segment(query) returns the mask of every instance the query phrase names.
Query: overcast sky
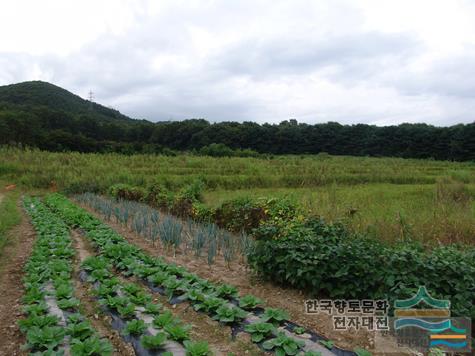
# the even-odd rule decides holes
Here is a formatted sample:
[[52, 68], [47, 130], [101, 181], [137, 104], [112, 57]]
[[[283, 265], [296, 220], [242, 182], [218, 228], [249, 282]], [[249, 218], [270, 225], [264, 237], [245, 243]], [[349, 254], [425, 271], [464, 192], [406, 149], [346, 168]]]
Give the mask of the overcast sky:
[[1, 0], [0, 5], [0, 85], [30, 80], [46, 80], [84, 97], [92, 89], [98, 102], [113, 107], [130, 116], [155, 121], [204, 117], [212, 121], [239, 121], [278, 122], [291, 118], [310, 123], [331, 121], [385, 125], [406, 122], [423, 122], [439, 125], [475, 122], [475, 0], [344, 0], [282, 1], [236, 0], [210, 1], [54, 0]]

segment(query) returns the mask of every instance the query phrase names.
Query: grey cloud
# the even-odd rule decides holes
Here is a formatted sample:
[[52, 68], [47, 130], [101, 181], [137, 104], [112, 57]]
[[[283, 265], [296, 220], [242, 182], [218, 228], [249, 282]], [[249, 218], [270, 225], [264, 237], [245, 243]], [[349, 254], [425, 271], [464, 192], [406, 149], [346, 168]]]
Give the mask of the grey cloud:
[[311, 33], [304, 37], [296, 37], [261, 39], [249, 39], [225, 50], [213, 60], [215, 66], [225, 69], [231, 75], [235, 74], [251, 76], [261, 78], [271, 75], [297, 75], [328, 68], [334, 68], [332, 75], [343, 80], [349, 80], [353, 77], [359, 77], [368, 75], [379, 70], [388, 58], [402, 60], [409, 55], [416, 54], [418, 42], [406, 34], [391, 35], [374, 32], [350, 34], [345, 36], [330, 36], [324, 39], [314, 38]]
[[472, 79], [475, 78], [475, 48], [467, 48], [467, 51], [462, 55], [445, 58], [441, 58], [435, 61], [421, 72], [414, 73], [409, 70], [403, 73], [398, 80], [392, 83], [402, 92], [408, 95], [437, 95], [457, 98], [460, 99], [475, 99], [475, 81]]

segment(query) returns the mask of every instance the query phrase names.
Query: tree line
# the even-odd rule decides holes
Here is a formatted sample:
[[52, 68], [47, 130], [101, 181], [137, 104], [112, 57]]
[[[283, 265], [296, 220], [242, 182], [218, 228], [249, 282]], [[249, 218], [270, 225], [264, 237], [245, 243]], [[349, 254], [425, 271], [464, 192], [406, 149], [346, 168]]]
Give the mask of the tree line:
[[425, 124], [405, 124], [381, 127], [366, 124], [344, 125], [334, 122], [314, 124], [299, 123], [295, 120], [284, 121], [278, 124], [260, 124], [253, 122], [227, 122], [211, 123], [203, 119], [194, 119], [181, 121], [151, 122], [143, 120], [121, 119], [105, 119], [101, 114], [94, 111], [78, 113], [52, 109], [46, 106], [24, 106], [2, 102], [0, 106], [0, 144], [5, 144], [29, 146], [51, 151], [145, 153], [172, 153], [176, 151], [190, 151], [212, 155], [243, 155], [248, 156], [254, 153], [267, 154], [317, 154], [323, 152], [334, 155], [373, 156], [382, 156], [412, 158], [426, 158], [462, 161], [475, 160], [475, 123], [458, 125], [447, 127], [437, 127]]

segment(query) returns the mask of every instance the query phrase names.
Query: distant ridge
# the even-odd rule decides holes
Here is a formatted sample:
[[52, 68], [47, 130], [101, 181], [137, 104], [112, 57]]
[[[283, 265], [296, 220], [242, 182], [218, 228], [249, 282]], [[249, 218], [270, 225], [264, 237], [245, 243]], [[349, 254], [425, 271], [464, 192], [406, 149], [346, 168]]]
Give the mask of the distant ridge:
[[[50, 83], [42, 81], [28, 81], [15, 84], [0, 86], [0, 105], [2, 102], [9, 105], [20, 106], [24, 108], [35, 108], [43, 106], [51, 110], [63, 111], [73, 115], [88, 114], [91, 110], [91, 103], [88, 101], [60, 87]], [[118, 111], [93, 102], [92, 104], [94, 113], [104, 119], [133, 120]]]

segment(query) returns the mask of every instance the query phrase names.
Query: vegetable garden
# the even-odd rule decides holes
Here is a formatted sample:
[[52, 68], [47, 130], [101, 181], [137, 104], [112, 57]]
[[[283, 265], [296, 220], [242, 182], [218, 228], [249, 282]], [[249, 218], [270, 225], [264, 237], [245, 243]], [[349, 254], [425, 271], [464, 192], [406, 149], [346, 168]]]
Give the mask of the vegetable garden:
[[[262, 299], [249, 294], [241, 295], [236, 287], [226, 284], [217, 284], [190, 272], [186, 268], [149, 254], [129, 242], [103, 222], [61, 195], [53, 193], [42, 200], [35, 198], [24, 198], [24, 207], [38, 236], [31, 256], [25, 267], [23, 310], [26, 316], [18, 322], [27, 340], [22, 349], [33, 354], [62, 355], [110, 355], [118, 352], [111, 343], [97, 331], [82, 311], [81, 301], [77, 298], [73, 281], [75, 252], [72, 235], [76, 234], [91, 246], [91, 256], [81, 257], [78, 277], [81, 283], [89, 286], [93, 300], [100, 312], [111, 319], [110, 327], [120, 334], [124, 342], [130, 344], [137, 355], [175, 355], [198, 356], [215, 354], [213, 348], [206, 340], [198, 340], [191, 337], [192, 325], [182, 321], [173, 312], [177, 305], [185, 305], [195, 313], [208, 318], [209, 322], [228, 327], [231, 339], [242, 333], [249, 335], [248, 342], [256, 345], [256, 354], [297, 355], [365, 355], [365, 350], [346, 351], [337, 347], [332, 342], [311, 330], [291, 322], [286, 310], [267, 307]], [[248, 255], [251, 242], [244, 234], [238, 242], [229, 243], [230, 233], [210, 224], [204, 226], [190, 221], [184, 223], [171, 217], [160, 217], [156, 211], [135, 203], [127, 203], [122, 209], [112, 206], [110, 212], [119, 220], [130, 214], [130, 223], [136, 233], [153, 240], [154, 235], [165, 248], [204, 256], [211, 265], [218, 254], [227, 261], [233, 258], [243, 258]], [[87, 197], [98, 208], [108, 211], [104, 206], [108, 202], [97, 197]], [[160, 295], [164, 303], [157, 301], [156, 295]], [[177, 235], [189, 236], [183, 239]]]
[[[136, 355], [179, 355], [192, 356], [225, 354], [202, 334], [198, 335], [192, 319], [182, 320], [177, 313], [177, 307], [229, 333], [229, 341], [241, 340], [245, 351], [229, 352], [228, 355], [253, 354], [300, 355], [371, 355], [368, 351], [359, 347], [344, 349], [314, 329], [297, 323], [285, 308], [275, 308], [253, 294], [243, 293], [234, 285], [210, 280], [174, 261], [176, 257], [186, 255], [193, 259], [206, 261], [210, 272], [219, 260], [231, 270], [233, 264], [245, 265], [250, 273], [261, 279], [288, 286], [316, 297], [393, 299], [410, 296], [418, 285], [426, 285], [436, 298], [451, 299], [453, 314], [474, 317], [475, 271], [473, 247], [441, 246], [428, 251], [415, 242], [391, 246], [351, 233], [340, 224], [327, 224], [321, 219], [301, 215], [295, 207], [283, 200], [260, 201], [256, 205], [249, 201], [237, 201], [212, 212], [199, 210], [199, 201], [189, 192], [178, 197], [184, 207], [188, 198], [192, 208], [185, 214], [170, 215], [171, 209], [157, 209], [157, 205], [120, 199], [113, 199], [88, 193], [75, 196], [73, 201], [60, 194], [49, 194], [44, 199], [24, 197], [23, 204], [37, 235], [33, 251], [25, 267], [23, 307], [24, 317], [18, 323], [25, 336], [24, 351], [34, 354], [59, 355], [120, 355], [118, 349], [86, 314], [75, 289], [75, 282], [87, 289], [95, 309], [110, 321], [107, 326], [120, 336], [120, 342], [129, 346]], [[159, 256], [141, 248], [111, 227], [114, 222], [155, 248]], [[78, 262], [74, 245], [78, 240], [88, 246], [87, 257], [80, 256]]]

